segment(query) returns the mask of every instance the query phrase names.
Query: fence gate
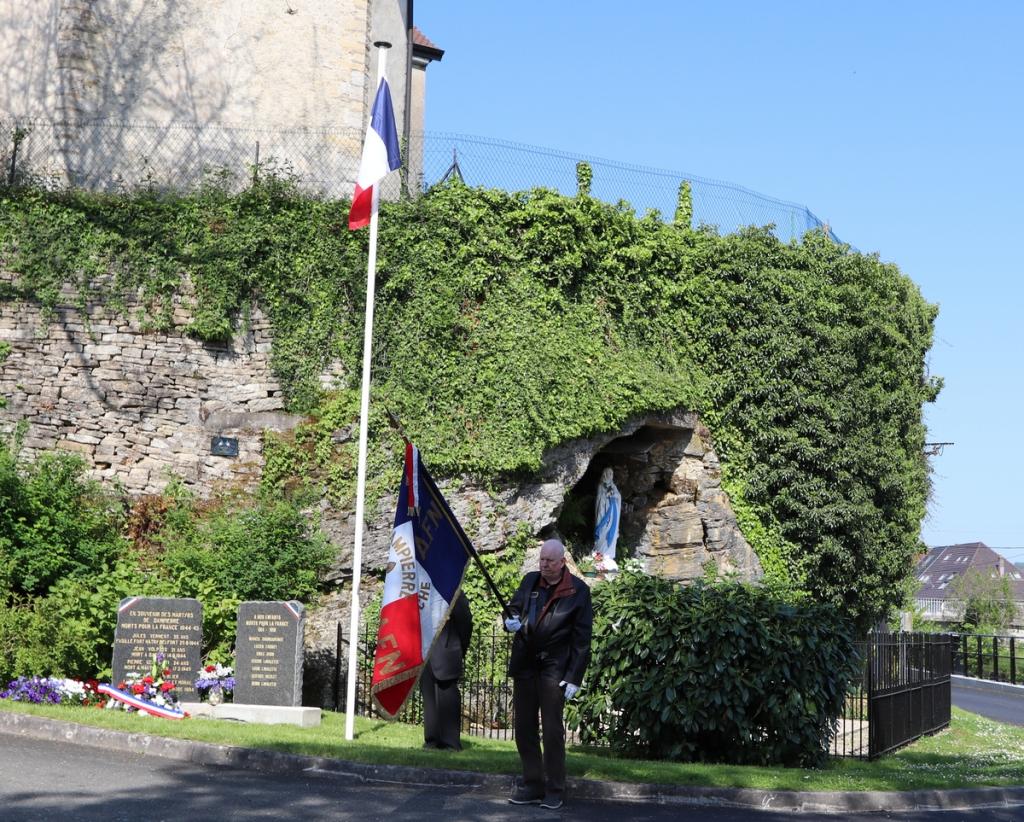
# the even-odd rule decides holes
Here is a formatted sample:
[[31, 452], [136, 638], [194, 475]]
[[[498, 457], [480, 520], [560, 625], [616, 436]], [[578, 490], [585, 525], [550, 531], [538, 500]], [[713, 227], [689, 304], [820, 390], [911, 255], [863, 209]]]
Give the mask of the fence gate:
[[949, 635], [910, 633], [875, 633], [868, 643], [867, 676], [868, 706], [869, 758], [875, 758], [901, 747], [926, 734], [932, 733], [949, 725], [951, 716], [951, 668], [955, 639]]

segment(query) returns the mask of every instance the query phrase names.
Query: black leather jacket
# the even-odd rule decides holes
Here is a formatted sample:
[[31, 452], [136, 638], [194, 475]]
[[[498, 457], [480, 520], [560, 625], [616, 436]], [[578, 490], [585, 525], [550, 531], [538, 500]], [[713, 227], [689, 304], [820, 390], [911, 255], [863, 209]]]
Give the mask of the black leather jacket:
[[[514, 678], [544, 676], [580, 685], [589, 662], [593, 617], [590, 591], [588, 585], [565, 570], [574, 588], [573, 594], [555, 599], [537, 626], [526, 624], [532, 595], [536, 594], [541, 577], [539, 572], [531, 572], [525, 576], [510, 603], [510, 610], [522, 619], [524, 626], [515, 636], [510, 656], [509, 675]], [[553, 594], [553, 587], [547, 590]]]

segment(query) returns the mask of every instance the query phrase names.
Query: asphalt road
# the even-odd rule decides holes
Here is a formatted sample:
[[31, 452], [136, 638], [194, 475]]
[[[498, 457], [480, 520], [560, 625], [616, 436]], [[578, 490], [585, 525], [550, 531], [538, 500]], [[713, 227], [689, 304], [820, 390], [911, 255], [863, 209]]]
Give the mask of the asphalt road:
[[[467, 790], [400, 784], [353, 785], [347, 778], [316, 773], [282, 776], [237, 769], [198, 766], [160, 758], [0, 734], [0, 821], [5, 822], [170, 822], [235, 822], [239, 820], [387, 820], [391, 822], [470, 820], [485, 822], [544, 822], [548, 820], [585, 820], [589, 822], [668, 822], [672, 820], [707, 820], [711, 822], [773, 822], [787, 814], [732, 809], [574, 801], [558, 812], [509, 805], [504, 799]], [[1021, 808], [885, 814], [838, 815], [798, 814], [806, 822], [833, 822], [840, 819], [873, 820], [896, 819], [915, 822], [1020, 822]]]
[[1014, 692], [986, 689], [983, 682], [962, 683], [954, 680], [952, 687], [952, 703], [957, 707], [1002, 722], [1024, 726], [1024, 690]]

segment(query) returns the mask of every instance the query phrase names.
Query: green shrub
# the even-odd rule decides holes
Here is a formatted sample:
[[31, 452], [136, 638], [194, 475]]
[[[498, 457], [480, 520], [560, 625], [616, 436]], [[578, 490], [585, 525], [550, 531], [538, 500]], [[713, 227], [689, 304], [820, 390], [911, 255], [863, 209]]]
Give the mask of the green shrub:
[[646, 758], [805, 766], [821, 765], [848, 686], [857, 669], [852, 633], [848, 624], [826, 605], [788, 605], [764, 589], [735, 583], [682, 587], [664, 580], [627, 573], [614, 582], [594, 587], [595, 623], [592, 661], [580, 699], [569, 704], [571, 726], [579, 728], [584, 742], [606, 742], [617, 754]]
[[234, 642], [239, 598], [225, 595], [216, 582], [186, 573], [172, 579], [163, 578], [156, 571], [142, 572], [133, 564], [123, 563], [110, 570], [105, 569], [87, 580], [75, 579], [63, 580], [54, 587], [48, 597], [37, 600], [37, 609], [53, 613], [55, 621], [64, 620], [76, 625], [76, 646], [71, 653], [54, 653], [51, 670], [72, 675], [106, 677], [110, 675], [118, 606], [124, 598], [132, 596], [195, 598], [202, 604], [203, 658], [216, 662], [229, 663]]
[[19, 650], [22, 646], [26, 623], [29, 617], [29, 611], [24, 606], [23, 601], [8, 596], [0, 610], [0, 684], [4, 684], [17, 675], [17, 659]]
[[180, 499], [177, 509], [169, 514], [167, 524], [157, 537], [163, 548], [161, 560], [165, 574], [174, 579], [210, 581], [214, 587], [207, 595], [246, 600], [297, 600], [309, 602], [318, 590], [318, 581], [331, 559], [330, 547], [321, 531], [309, 522], [297, 506], [288, 501], [265, 496], [252, 499], [238, 495], [200, 504], [192, 499]]
[[195, 597], [203, 604], [203, 655], [212, 661], [229, 662], [235, 637], [238, 599], [226, 596], [216, 583], [187, 574], [172, 579], [141, 571], [133, 562], [126, 561], [95, 570], [89, 577], [67, 577], [57, 582], [46, 595], [15, 599], [0, 614], [0, 680], [16, 676], [54, 675], [106, 679], [110, 677], [118, 606], [123, 599], [130, 596]]
[[267, 495], [258, 498], [226, 497], [210, 502], [196, 500], [177, 483], [172, 484], [168, 496], [137, 507], [130, 526], [137, 550], [128, 552], [126, 539], [119, 532], [126, 523], [118, 500], [83, 478], [84, 467], [76, 457], [44, 454], [34, 465], [17, 465], [9, 448], [0, 448], [0, 605], [0, 678], [22, 675], [110, 676], [118, 603], [127, 596], [196, 597], [203, 605], [204, 656], [213, 661], [228, 662], [234, 642], [238, 602], [247, 599], [296, 599], [309, 601], [316, 593], [318, 579], [331, 557], [324, 535], [311, 526], [296, 505]]
[[0, 621], [0, 679], [9, 676], [46, 676], [109, 677], [118, 605], [125, 596], [161, 593], [160, 588], [147, 579], [129, 562], [119, 562], [115, 566], [96, 569], [87, 577], [67, 577], [57, 582], [46, 595], [13, 600]]
[[236, 596], [225, 594], [219, 583], [213, 580], [198, 578], [187, 572], [180, 575], [172, 581], [172, 596], [198, 599], [202, 605], [203, 631], [203, 659], [213, 663], [232, 664], [232, 650], [235, 644], [238, 606], [242, 600]]
[[88, 575], [105, 564], [113, 562], [127, 545], [120, 533], [124, 518], [123, 505], [118, 496], [85, 477], [86, 465], [79, 456], [56, 452], [43, 454], [33, 463], [18, 463], [11, 445], [0, 440], [0, 584], [17, 593], [40, 594], [63, 577]]

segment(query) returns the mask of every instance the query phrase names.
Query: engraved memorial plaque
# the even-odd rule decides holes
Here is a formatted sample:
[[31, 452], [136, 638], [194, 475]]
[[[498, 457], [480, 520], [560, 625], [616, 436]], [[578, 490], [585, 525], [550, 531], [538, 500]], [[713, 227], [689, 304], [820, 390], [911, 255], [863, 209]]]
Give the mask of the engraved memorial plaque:
[[301, 706], [305, 609], [299, 602], [273, 601], [269, 602], [244, 602], [239, 605], [236, 645], [236, 686], [232, 700], [237, 704]]
[[185, 701], [198, 700], [193, 684], [201, 663], [202, 641], [202, 605], [197, 599], [186, 598], [129, 597], [124, 600], [119, 605], [113, 652], [113, 684], [117, 686], [130, 672], [148, 674], [154, 653], [165, 653], [165, 665], [172, 669], [171, 680], [175, 683], [178, 699]]

